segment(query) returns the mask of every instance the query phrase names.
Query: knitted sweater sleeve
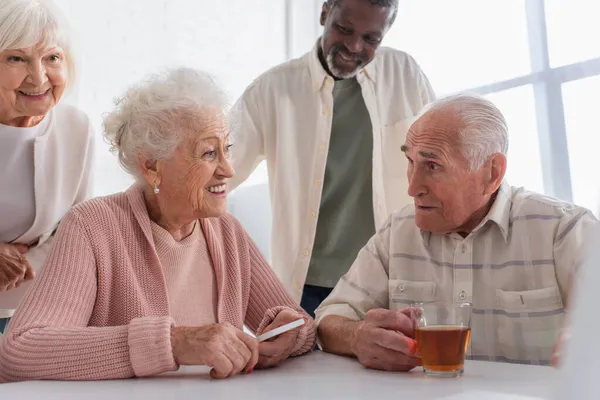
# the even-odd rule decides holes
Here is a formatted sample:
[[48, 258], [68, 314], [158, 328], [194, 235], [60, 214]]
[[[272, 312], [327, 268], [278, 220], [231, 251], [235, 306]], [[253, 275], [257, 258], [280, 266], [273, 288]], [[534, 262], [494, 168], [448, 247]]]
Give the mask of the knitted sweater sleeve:
[[[10, 323], [8, 331], [0, 344], [0, 382], [40, 379], [67, 380], [89, 380], [114, 379], [150, 375], [177, 369], [170, 344], [170, 330], [173, 323], [170, 317], [145, 317], [132, 319], [128, 325], [99, 327], [87, 326], [95, 305], [97, 290], [97, 269], [101, 267], [97, 265], [89, 238], [76, 212], [71, 210], [62, 221], [45, 264], [21, 304]], [[115, 301], [119, 301], [119, 293], [114, 293]]]
[[250, 294], [245, 324], [259, 335], [275, 318], [280, 311], [287, 308], [291, 309], [301, 314], [305, 320], [305, 324], [300, 329], [296, 343], [292, 349], [291, 356], [298, 356], [311, 350], [316, 342], [316, 326], [314, 320], [300, 307], [294, 301], [288, 293], [282, 283], [271, 268], [256, 245], [245, 231], [241, 228], [244, 236], [244, 240], [248, 241], [249, 253], [249, 263], [251, 270], [251, 279]]

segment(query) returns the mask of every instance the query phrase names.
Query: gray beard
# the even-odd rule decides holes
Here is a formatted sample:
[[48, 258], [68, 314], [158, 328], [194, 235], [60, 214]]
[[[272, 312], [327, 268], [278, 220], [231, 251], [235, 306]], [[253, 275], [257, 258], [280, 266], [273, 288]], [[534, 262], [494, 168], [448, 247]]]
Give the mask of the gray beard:
[[327, 56], [326, 58], [326, 62], [329, 69], [334, 76], [334, 77], [342, 79], [348, 79], [353, 78], [357, 75], [359, 68], [357, 68], [353, 71], [349, 72], [345, 72], [337, 68], [334, 63], [334, 55], [331, 51]]

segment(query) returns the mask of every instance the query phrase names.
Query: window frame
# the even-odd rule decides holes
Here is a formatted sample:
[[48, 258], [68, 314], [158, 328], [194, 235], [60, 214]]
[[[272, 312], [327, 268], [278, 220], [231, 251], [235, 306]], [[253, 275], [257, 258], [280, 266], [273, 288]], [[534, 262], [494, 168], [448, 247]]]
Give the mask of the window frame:
[[[533, 85], [543, 177], [544, 190], [546, 194], [569, 202], [573, 202], [566, 124], [563, 104], [562, 85], [569, 82], [600, 75], [600, 57], [552, 68], [550, 63], [546, 16], [544, 0], [526, 0], [524, 5], [526, 9], [527, 32], [532, 73], [480, 86], [462, 89], [459, 93], [470, 93], [484, 95], [529, 85]], [[312, 0], [312, 12], [307, 12], [308, 7], [300, 7], [298, 3], [306, 4], [295, 0], [286, 0], [289, 12], [288, 17], [288, 57], [296, 57], [300, 50], [303, 54], [310, 49], [320, 34], [320, 27], [318, 23], [318, 17], [323, 0]], [[450, 95], [454, 93], [443, 93], [439, 95]]]

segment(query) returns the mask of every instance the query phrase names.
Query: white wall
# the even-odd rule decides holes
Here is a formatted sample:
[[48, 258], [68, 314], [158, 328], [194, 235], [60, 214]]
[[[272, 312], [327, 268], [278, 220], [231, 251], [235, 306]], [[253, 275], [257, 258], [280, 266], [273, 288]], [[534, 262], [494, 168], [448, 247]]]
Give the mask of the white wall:
[[214, 74], [228, 92], [233, 102], [253, 79], [265, 70], [285, 60], [288, 52], [286, 30], [286, 1], [282, 0], [55, 0], [70, 19], [77, 41], [81, 75], [76, 90], [67, 100], [81, 108], [90, 116], [97, 131], [96, 196], [126, 189], [132, 181], [121, 169], [101, 137], [101, 115], [112, 109], [114, 98], [119, 95], [132, 83], [164, 67], [187, 66], [204, 70]]

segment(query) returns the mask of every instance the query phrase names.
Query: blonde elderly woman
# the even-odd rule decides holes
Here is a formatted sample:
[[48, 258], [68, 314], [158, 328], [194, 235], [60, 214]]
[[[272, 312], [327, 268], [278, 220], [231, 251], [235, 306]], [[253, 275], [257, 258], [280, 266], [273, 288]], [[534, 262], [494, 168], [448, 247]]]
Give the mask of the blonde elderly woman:
[[[90, 200], [74, 207], [62, 221], [47, 261], [15, 315], [0, 348], [0, 381], [35, 379], [89, 380], [147, 376], [175, 370], [183, 364], [210, 365], [212, 377], [224, 378], [259, 367], [275, 366], [288, 357], [307, 353], [315, 343], [315, 323], [292, 300], [259, 251], [237, 220], [226, 212], [227, 181], [234, 175], [228, 157], [230, 145], [223, 109], [225, 96], [209, 77], [189, 69], [178, 69], [153, 78], [129, 90], [104, 122], [106, 135], [117, 151], [121, 165], [137, 179], [137, 183], [125, 192]], [[243, 325], [260, 334], [300, 318], [306, 319], [303, 326], [262, 343], [242, 331]]]
[[93, 135], [87, 116], [75, 108], [59, 103], [65, 92], [74, 79], [75, 69], [66, 24], [56, 7], [50, 1], [20, 0], [1, 0], [0, 6], [0, 334], [29, 284], [24, 282], [33, 279], [35, 270], [41, 266], [49, 248], [52, 236], [59, 222], [71, 206], [87, 198], [90, 187]]

